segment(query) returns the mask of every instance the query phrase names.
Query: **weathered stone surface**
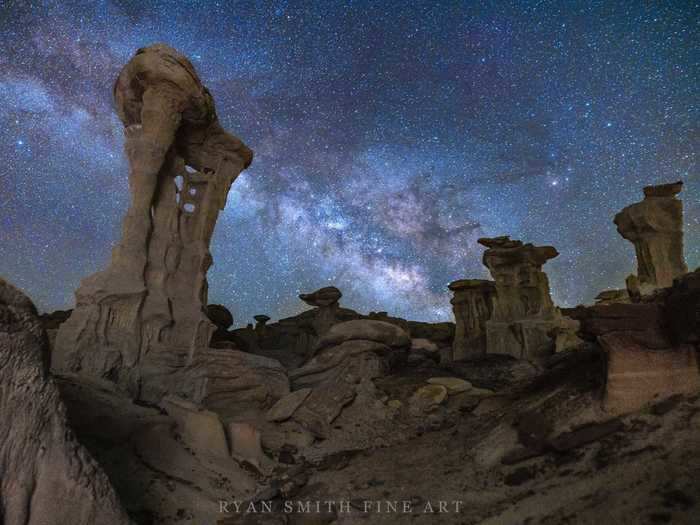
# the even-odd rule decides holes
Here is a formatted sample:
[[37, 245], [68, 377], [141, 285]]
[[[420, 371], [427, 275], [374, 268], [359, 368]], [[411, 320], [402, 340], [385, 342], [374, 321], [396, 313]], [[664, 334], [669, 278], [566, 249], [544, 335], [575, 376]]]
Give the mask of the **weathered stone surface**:
[[182, 438], [185, 444], [198, 455], [219, 458], [228, 457], [229, 451], [222, 423], [217, 414], [195, 404], [174, 396], [168, 396], [162, 400], [162, 406], [171, 417], [175, 420], [177, 432]]
[[303, 403], [312, 391], [310, 388], [303, 388], [293, 392], [278, 400], [269, 410], [266, 415], [266, 420], [274, 422], [285, 421], [291, 417], [296, 409]]
[[49, 524], [56, 523], [78, 525], [106, 524], [125, 525], [131, 523], [121, 505], [106, 475], [90, 454], [76, 439], [66, 420], [66, 410], [54, 381], [48, 371], [48, 359], [45, 335], [33, 304], [25, 295], [0, 278], [0, 383], [2, 390], [0, 397], [0, 418], [3, 422], [0, 426], [0, 522], [13, 525]]
[[471, 357], [477, 357], [485, 354], [487, 349], [486, 338], [486, 323], [491, 317], [493, 313], [496, 288], [494, 282], [485, 280], [459, 280], [451, 283], [448, 288], [455, 293], [451, 301], [456, 323], [453, 345], [452, 360], [459, 360]]
[[383, 344], [389, 347], [405, 347], [410, 345], [410, 337], [405, 331], [393, 324], [381, 321], [365, 320], [354, 320], [334, 325], [325, 336], [320, 339], [317, 346], [321, 349], [336, 345], [353, 340], [362, 340], [371, 341]]
[[[188, 60], [172, 48], [159, 44], [139, 50], [121, 72], [114, 89], [117, 111], [125, 127], [131, 203], [123, 223], [122, 238], [114, 250], [108, 268], [83, 280], [76, 294], [76, 307], [69, 320], [61, 325], [52, 357], [52, 366], [57, 370], [111, 379], [135, 397], [155, 402], [160, 400], [144, 397], [144, 393], [164, 392], [163, 385], [150, 385], [142, 372], [147, 358], [151, 353], [172, 352], [168, 368], [181, 369], [193, 363], [198, 352], [207, 347], [214, 329], [205, 312], [207, 293], [206, 273], [212, 262], [209, 245], [219, 211], [224, 207], [230, 186], [241, 171], [251, 163], [252, 153], [241, 141], [225, 132], [219, 124], [211, 97]], [[163, 379], [164, 375], [150, 374], [150, 379]]]
[[455, 394], [468, 391], [472, 388], [472, 384], [464, 379], [453, 377], [434, 377], [427, 380], [428, 384], [439, 385], [446, 387], [449, 394]]
[[636, 411], [651, 401], [678, 394], [691, 394], [700, 391], [700, 373], [698, 369], [697, 351], [691, 346], [687, 345], [661, 350], [652, 350], [642, 346], [623, 334], [611, 333], [600, 337], [599, 341], [607, 354], [608, 361], [604, 408], [609, 412], [618, 414]]
[[683, 213], [682, 202], [675, 196], [682, 190], [682, 182], [656, 186], [649, 186], [644, 188], [645, 197], [643, 201], [626, 207], [614, 217], [614, 222], [620, 235], [634, 244], [637, 260], [637, 275], [628, 277], [628, 289], [631, 296], [647, 295], [657, 289], [672, 286], [673, 279], [687, 272], [683, 254]]
[[538, 247], [505, 237], [483, 238], [477, 241], [488, 248], [483, 254], [483, 262], [494, 278], [496, 290], [494, 312], [486, 323], [487, 352], [508, 354], [521, 359], [542, 360], [555, 351], [555, 339], [560, 340], [559, 351], [579, 343], [575, 335], [574, 324], [562, 317], [560, 310], [553, 305], [550, 295], [548, 278], [541, 268], [544, 263], [558, 255], [556, 249], [550, 246]]

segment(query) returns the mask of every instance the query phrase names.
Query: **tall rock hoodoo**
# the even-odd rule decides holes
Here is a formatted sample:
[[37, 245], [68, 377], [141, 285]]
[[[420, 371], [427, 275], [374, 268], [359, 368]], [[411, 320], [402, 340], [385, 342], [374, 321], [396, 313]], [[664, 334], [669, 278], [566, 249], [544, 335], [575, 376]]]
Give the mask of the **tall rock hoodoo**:
[[683, 253], [683, 212], [682, 201], [675, 197], [682, 189], [683, 183], [680, 181], [675, 183], [644, 187], [644, 200], [626, 207], [615, 216], [614, 222], [620, 235], [634, 244], [637, 261], [637, 275], [630, 275], [627, 279], [627, 286], [631, 297], [649, 294], [657, 289], [671, 286], [674, 279], [688, 272]]
[[509, 354], [519, 358], [536, 360], [545, 357], [555, 350], [555, 339], [568, 340], [572, 345], [575, 337], [562, 338], [562, 331], [575, 332], [576, 323], [562, 316], [551, 300], [548, 279], [542, 269], [542, 265], [559, 254], [553, 246], [539, 247], [503, 236], [494, 238], [482, 238], [477, 241], [488, 249], [483, 254], [483, 263], [490, 271], [495, 281], [496, 296], [493, 313], [486, 325], [487, 352]]
[[[209, 245], [219, 212], [225, 205], [230, 186], [243, 169], [251, 163], [252, 153], [240, 140], [224, 131], [219, 124], [211, 95], [203, 85], [189, 60], [169, 46], [158, 44], [139, 50], [120, 73], [114, 88], [117, 112], [125, 127], [131, 203], [123, 222], [122, 236], [106, 269], [83, 280], [76, 294], [76, 308], [68, 321], [61, 325], [51, 365], [58, 371], [73, 372], [110, 379], [135, 397], [157, 400], [181, 382], [181, 374], [187, 366], [197, 368], [198, 352], [207, 347], [215, 327], [206, 316], [207, 294], [206, 272], [212, 263]], [[191, 397], [203, 397], [204, 393], [201, 384], [192, 386]]]

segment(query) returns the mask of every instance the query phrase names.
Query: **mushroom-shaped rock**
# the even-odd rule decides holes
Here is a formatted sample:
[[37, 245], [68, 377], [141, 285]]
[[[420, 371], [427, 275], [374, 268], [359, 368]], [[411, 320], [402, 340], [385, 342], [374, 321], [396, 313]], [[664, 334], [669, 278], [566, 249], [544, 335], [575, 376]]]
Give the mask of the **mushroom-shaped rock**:
[[325, 287], [308, 294], [300, 294], [299, 298], [307, 304], [318, 308], [312, 323], [314, 330], [319, 337], [325, 334], [338, 320], [339, 300], [342, 296], [340, 290], [333, 286]]
[[[562, 316], [551, 300], [548, 278], [542, 270], [542, 265], [559, 254], [553, 246], [536, 246], [503, 236], [494, 238], [482, 238], [477, 241], [488, 248], [483, 254], [483, 263], [489, 270], [495, 281], [495, 303], [492, 315], [486, 325], [487, 352], [510, 354], [520, 359], [541, 360], [555, 351], [554, 337], [562, 336], [561, 329], [566, 329], [570, 324], [561, 322]], [[569, 338], [559, 337], [559, 341], [569, 341]], [[553, 335], [553, 328], [561, 330]]]
[[216, 304], [211, 304], [207, 306], [206, 313], [210, 321], [220, 330], [228, 330], [233, 325], [234, 321], [233, 315], [231, 313], [225, 306]]
[[299, 298], [306, 303], [312, 306], [319, 307], [332, 305], [338, 302], [342, 296], [341, 291], [335, 287], [331, 286], [329, 287], [325, 287], [308, 294], [300, 294]]
[[615, 216], [614, 221], [621, 236], [633, 243], [636, 253], [638, 270], [636, 275], [628, 276], [627, 286], [631, 296], [647, 295], [659, 288], [671, 287], [674, 279], [686, 273], [687, 269], [683, 254], [683, 202], [675, 197], [682, 189], [682, 182], [655, 186], [644, 187], [644, 200], [626, 207]]
[[260, 315], [256, 315], [255, 314], [254, 319], [258, 325], [264, 326], [271, 318], [266, 315], [262, 314]]

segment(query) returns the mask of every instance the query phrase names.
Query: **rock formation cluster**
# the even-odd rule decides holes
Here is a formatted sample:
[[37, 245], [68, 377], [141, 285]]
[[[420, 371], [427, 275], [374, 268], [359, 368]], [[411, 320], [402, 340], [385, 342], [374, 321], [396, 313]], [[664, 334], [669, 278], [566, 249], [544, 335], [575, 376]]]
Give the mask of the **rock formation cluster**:
[[634, 244], [637, 261], [637, 274], [628, 276], [627, 287], [631, 296], [647, 295], [658, 289], [671, 286], [675, 278], [688, 272], [684, 259], [683, 250], [683, 211], [682, 202], [675, 196], [682, 191], [683, 182], [644, 187], [644, 200], [626, 207], [615, 216], [614, 221], [621, 236]]
[[[700, 269], [687, 274], [682, 255], [681, 183], [644, 188], [645, 201], [625, 208], [614, 220], [621, 234], [635, 245], [639, 268], [626, 289], [602, 292], [593, 306], [561, 310], [554, 305], [543, 265], [559, 254], [556, 249], [501, 237], [479, 239], [492, 280], [461, 279], [450, 284], [455, 323], [421, 323], [374, 312], [365, 315], [340, 306], [341, 291], [332, 285], [298, 297], [312, 309], [274, 323], [267, 314], [254, 315], [255, 325], [232, 329], [235, 317], [224, 305], [207, 305], [207, 271], [212, 262], [208, 244], [232, 182], [252, 161], [250, 149], [219, 126], [212, 99], [190, 62], [176, 51], [160, 44], [139, 50], [118, 76], [114, 95], [125, 130], [132, 200], [108, 268], [84, 280], [76, 294], [76, 309], [39, 318], [30, 300], [0, 279], [0, 417], [11, 424], [0, 425], [0, 522], [14, 525], [166, 523], [331, 523], [336, 512], [290, 516], [278, 511], [291, 498], [332, 499], [349, 491], [375, 498], [396, 498], [395, 490], [411, 490], [440, 499], [488, 490], [489, 498], [472, 497], [471, 523], [489, 516], [500, 523], [514, 523], [512, 499], [518, 486], [528, 487], [517, 498], [545, 497], [527, 507], [535, 513], [563, 497], [562, 510], [541, 520], [553, 523], [569, 521], [570, 482], [616, 466], [615, 473], [583, 482], [584, 514], [614, 485], [659, 487], [657, 482], [697, 484], [690, 475], [698, 461], [700, 419], [697, 393], [700, 389]], [[646, 406], [659, 418], [680, 405], [670, 427], [696, 448], [686, 455], [663, 449], [668, 438], [645, 420], [648, 414], [623, 417]], [[220, 506], [230, 498], [247, 505], [271, 501], [277, 513], [242, 517]], [[616, 449], [625, 449], [623, 457], [656, 454], [633, 472], [612, 460]], [[684, 493], [675, 488], [672, 504], [689, 505]], [[683, 476], [665, 475], [670, 457]], [[616, 439], [624, 430], [637, 437], [634, 443]], [[552, 477], [568, 479], [558, 494]], [[601, 444], [583, 455], [571, 451]], [[376, 479], [382, 471], [397, 484]], [[421, 500], [403, 493], [398, 499]], [[557, 469], [563, 460], [573, 467]]]

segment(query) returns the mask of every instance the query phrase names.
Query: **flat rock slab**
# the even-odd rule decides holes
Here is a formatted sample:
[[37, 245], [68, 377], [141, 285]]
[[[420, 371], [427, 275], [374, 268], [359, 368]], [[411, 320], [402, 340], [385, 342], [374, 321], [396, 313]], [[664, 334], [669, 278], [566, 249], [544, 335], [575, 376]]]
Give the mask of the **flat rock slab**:
[[465, 380], [454, 377], [434, 377], [427, 380], [428, 383], [432, 385], [441, 385], [445, 387], [450, 395], [467, 391], [472, 389], [472, 384]]
[[434, 405], [438, 405], [445, 401], [448, 395], [448, 390], [444, 385], [432, 384], [430, 385], [422, 386], [414, 393], [411, 399], [411, 405], [425, 405], [429, 406]]
[[585, 425], [571, 431], [563, 433], [551, 440], [550, 443], [551, 447], [560, 452], [571, 450], [578, 447], [601, 439], [611, 434], [624, 429], [624, 425], [620, 419], [612, 419], [605, 422]]
[[312, 388], [303, 388], [293, 392], [277, 401], [266, 414], [267, 421], [276, 422], [284, 421], [290, 418], [296, 410], [307, 398], [312, 391]]

